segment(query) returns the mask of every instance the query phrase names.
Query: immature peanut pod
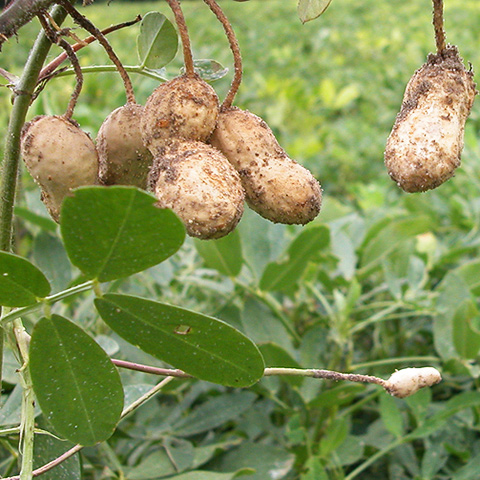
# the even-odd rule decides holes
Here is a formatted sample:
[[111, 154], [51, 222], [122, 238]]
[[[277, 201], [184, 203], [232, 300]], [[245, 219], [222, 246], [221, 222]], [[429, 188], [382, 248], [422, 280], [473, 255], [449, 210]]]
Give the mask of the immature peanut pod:
[[430, 54], [425, 64], [413, 75], [406, 88], [402, 106], [386, 144], [385, 163], [392, 179], [406, 192], [420, 192], [435, 188], [453, 176], [455, 170], [460, 164], [461, 153], [463, 148], [464, 126], [474, 101], [476, 90], [472, 72], [466, 70], [455, 46], [449, 46], [440, 54]]
[[147, 100], [141, 122], [142, 135], [144, 144], [155, 154], [157, 148], [161, 148], [168, 139], [175, 137], [187, 140], [206, 141], [215, 127], [219, 110], [218, 98], [213, 88], [197, 75], [193, 76], [183, 75], [161, 85], [153, 92]]
[[261, 118], [251, 113], [234, 107], [220, 113], [215, 130], [209, 142], [224, 154], [239, 173], [245, 191], [247, 204], [263, 217], [273, 222], [288, 224], [306, 224], [317, 216], [321, 208], [322, 192], [320, 185], [310, 172], [290, 158], [280, 146], [267, 124]]
[[400, 398], [404, 398], [412, 395], [422, 388], [432, 386], [438, 384], [441, 380], [441, 374], [434, 367], [422, 367], [420, 368], [406, 368], [394, 372], [386, 382], [385, 389], [393, 396]]
[[24, 125], [22, 132], [21, 145], [22, 156], [29, 171], [42, 190], [42, 199], [54, 220], [59, 221], [61, 202], [70, 190], [77, 187], [96, 184], [98, 170], [98, 158], [94, 143], [88, 135], [80, 129], [77, 123], [60, 116], [39, 116]]
[[99, 176], [100, 182], [106, 185], [132, 185], [146, 190], [147, 177], [153, 160], [152, 155], [142, 142], [140, 130], [140, 120], [144, 107], [138, 104], [128, 103], [112, 112], [105, 120], [99, 130], [96, 141], [99, 158]]
[[149, 188], [157, 197], [159, 206], [165, 208], [171, 208], [183, 221], [189, 235], [205, 239], [219, 238], [228, 234], [235, 228], [243, 213], [244, 194], [238, 174], [225, 157], [218, 151], [209, 145], [194, 141], [172, 140], [159, 149], [149, 176]]

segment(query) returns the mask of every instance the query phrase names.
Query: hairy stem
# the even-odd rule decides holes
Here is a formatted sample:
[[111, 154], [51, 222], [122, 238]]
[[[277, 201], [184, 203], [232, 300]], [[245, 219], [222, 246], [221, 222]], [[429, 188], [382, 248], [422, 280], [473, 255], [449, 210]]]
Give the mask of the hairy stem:
[[166, 0], [170, 7], [174, 15], [175, 19], [179, 32], [182, 42], [185, 70], [187, 76], [191, 77], [195, 75], [193, 59], [191, 47], [190, 40], [186, 23], [180, 4], [178, 0]]
[[59, 0], [59, 4], [63, 6], [68, 13], [74, 20], [79, 25], [97, 38], [98, 42], [103, 46], [109, 57], [116, 67], [123, 81], [126, 94], [127, 103], [136, 103], [132, 83], [120, 60], [113, 50], [106, 38], [98, 28], [84, 16], [77, 11], [68, 0]]
[[46, 304], [50, 305], [67, 298], [69, 298], [79, 293], [94, 289], [96, 282], [95, 280], [91, 280], [79, 285], [78, 285], [44, 298], [43, 300], [35, 304], [19, 308], [6, 314], [0, 318], [0, 324], [4, 325], [5, 324], [23, 316], [43, 309]]
[[224, 101], [220, 109], [225, 110], [231, 108], [233, 102], [242, 80], [242, 76], [243, 72], [241, 52], [239, 46], [235, 33], [228, 19], [220, 7], [215, 0], [203, 0], [211, 9], [223, 26], [233, 55], [234, 63], [234, 76], [232, 83]]
[[[305, 369], [276, 367], [271, 367], [264, 370], [264, 377], [271, 376], [299, 376], [338, 381], [342, 380], [346, 381], [376, 384], [386, 388], [387, 382], [380, 378], [368, 375], [352, 374], [348, 374], [329, 370], [319, 369]], [[186, 378], [192, 378], [192, 376], [178, 369], [172, 369], [152, 367], [131, 362], [116, 359], [112, 359], [112, 362], [119, 367], [125, 368], [158, 375], [163, 375], [171, 377]]]
[[433, 0], [433, 22], [435, 33], [436, 46], [437, 50], [437, 54], [441, 54], [446, 48], [446, 43], [444, 27], [443, 8], [443, 0]]
[[20, 450], [22, 455], [20, 476], [20, 480], [31, 480], [33, 468], [33, 455], [35, 422], [35, 401], [32, 382], [28, 366], [29, 360], [29, 347], [30, 337], [26, 332], [20, 319], [14, 321], [14, 333], [23, 364], [19, 371], [20, 376], [23, 389], [22, 396], [22, 410], [20, 432]]

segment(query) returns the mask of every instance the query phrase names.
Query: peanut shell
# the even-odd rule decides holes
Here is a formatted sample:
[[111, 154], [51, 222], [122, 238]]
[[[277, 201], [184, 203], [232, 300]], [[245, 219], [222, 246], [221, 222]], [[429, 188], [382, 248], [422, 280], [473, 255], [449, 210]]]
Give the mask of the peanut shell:
[[406, 192], [421, 192], [435, 188], [453, 176], [456, 168], [460, 165], [461, 153], [463, 148], [464, 126], [473, 104], [476, 90], [472, 72], [466, 70], [455, 46], [450, 46], [441, 54], [430, 54], [426, 62], [413, 76], [407, 85], [401, 109], [386, 144], [385, 155], [385, 163], [392, 179]]
[[275, 223], [294, 224], [305, 224], [313, 220], [320, 213], [322, 194], [321, 186], [308, 170], [290, 158], [279, 144], [268, 125], [259, 117], [250, 112], [236, 108], [231, 108], [219, 114], [217, 126], [210, 139], [210, 143], [224, 154], [239, 173], [245, 192], [247, 204], [263, 217]]
[[197, 75], [191, 76], [183, 75], [161, 85], [151, 94], [146, 103], [141, 123], [142, 138], [145, 145], [155, 155], [157, 148], [162, 148], [165, 142], [172, 138], [181, 138], [187, 140], [206, 141], [215, 127], [219, 110], [218, 98], [213, 88]]
[[202, 142], [173, 140], [162, 148], [154, 159], [154, 164], [149, 177], [149, 187], [158, 199], [158, 206], [165, 208], [171, 208], [180, 218], [184, 222], [188, 235], [204, 239], [213, 239], [223, 237], [233, 230], [243, 214], [244, 194], [238, 174], [221, 152]]
[[42, 190], [42, 198], [53, 219], [58, 222], [60, 215], [60, 207], [64, 198], [73, 188], [95, 184], [98, 172], [98, 158], [94, 143], [88, 135], [80, 129], [77, 123], [60, 116], [38, 116], [23, 126], [21, 141], [21, 152], [26, 165], [31, 175]]
[[99, 130], [96, 141], [99, 158], [99, 178], [101, 183], [105, 185], [132, 185], [146, 190], [147, 177], [153, 160], [152, 155], [142, 142], [140, 127], [140, 120], [144, 109], [143, 105], [129, 103], [113, 111], [105, 120]]

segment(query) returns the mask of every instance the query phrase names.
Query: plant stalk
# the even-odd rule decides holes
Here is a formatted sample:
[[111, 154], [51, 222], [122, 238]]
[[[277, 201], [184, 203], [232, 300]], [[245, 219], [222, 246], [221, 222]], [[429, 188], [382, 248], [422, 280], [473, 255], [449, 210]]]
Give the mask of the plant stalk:
[[30, 337], [26, 332], [20, 319], [14, 321], [14, 332], [18, 348], [22, 358], [23, 364], [19, 371], [20, 376], [23, 389], [22, 398], [22, 410], [20, 431], [21, 463], [20, 480], [31, 480], [33, 468], [34, 435], [35, 429], [35, 401], [33, 387], [29, 369], [29, 345]]
[[[21, 132], [34, 91], [40, 70], [51, 47], [51, 43], [42, 30], [38, 35], [30, 53], [21, 77], [16, 87], [12, 110], [6, 136], [4, 155], [0, 169], [0, 250], [11, 251], [13, 232], [13, 213], [17, 183], [17, 179], [20, 154], [20, 146]], [[52, 10], [52, 16], [57, 24], [61, 24], [65, 18], [66, 12], [58, 6]], [[0, 391], [2, 382], [1, 374], [3, 365], [4, 329], [0, 324]]]
[[446, 48], [446, 43], [444, 27], [443, 8], [443, 0], [433, 0], [433, 22], [435, 33], [436, 46], [437, 50], [437, 54], [441, 54]]

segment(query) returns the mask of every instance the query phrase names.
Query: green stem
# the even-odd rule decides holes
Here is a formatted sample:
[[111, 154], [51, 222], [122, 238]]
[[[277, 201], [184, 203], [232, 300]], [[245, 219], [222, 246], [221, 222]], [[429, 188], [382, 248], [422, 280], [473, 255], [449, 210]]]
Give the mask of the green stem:
[[415, 356], [411, 357], [401, 357], [391, 358], [368, 362], [351, 365], [350, 368], [352, 370], [356, 370], [387, 365], [403, 363], [408, 363], [409, 365], [413, 363], [419, 362], [426, 365], [432, 363], [440, 363], [441, 361], [440, 357], [430, 356]]
[[[21, 77], [15, 89], [15, 97], [6, 136], [4, 155], [1, 166], [0, 183], [0, 249], [4, 251], [10, 251], [12, 239], [13, 212], [17, 181], [18, 168], [20, 156], [20, 142], [21, 132], [36, 84], [38, 76], [50, 48], [51, 44], [43, 32], [40, 32], [30, 53]], [[2, 381], [1, 375], [3, 363], [4, 335], [4, 328], [0, 325], [0, 390]], [[67, 13], [60, 7], [56, 7], [51, 14], [57, 23], [61, 25]]]
[[[143, 75], [147, 77], [162, 81], [167, 81], [167, 78], [160, 75], [154, 70], [149, 69], [141, 66], [124, 66], [125, 70], [130, 73], [135, 73]], [[118, 71], [116, 67], [112, 65], [96, 65], [92, 66], [88, 66], [82, 67], [82, 74], [91, 73], [116, 72]], [[68, 68], [55, 75], [52, 79], [58, 77], [71, 76], [75, 74], [73, 68]]]
[[28, 314], [41, 310], [45, 304], [52, 304], [80, 293], [95, 288], [96, 282], [95, 280], [91, 280], [84, 283], [50, 296], [46, 297], [39, 302], [38, 303], [17, 309], [5, 315], [0, 318], [0, 324], [4, 324]]
[[434, 316], [434, 312], [428, 310], [422, 311], [418, 311], [402, 312], [393, 314], [394, 311], [399, 309], [403, 307], [403, 305], [394, 305], [378, 313], [366, 320], [358, 323], [354, 325], [351, 329], [350, 333], [353, 334], [358, 332], [362, 330], [368, 326], [375, 323], [392, 320], [411, 317], [428, 316]]
[[370, 457], [363, 463], [356, 468], [349, 474], [343, 480], [352, 480], [371, 465], [377, 461], [377, 460], [391, 451], [404, 443], [405, 438], [400, 438], [395, 441], [386, 447], [384, 449], [380, 450]]
[[[19, 159], [20, 155], [20, 140], [21, 132], [41, 68], [50, 49], [51, 43], [42, 31], [39, 35], [30, 53], [21, 77], [15, 89], [14, 102], [6, 136], [5, 151], [1, 167], [0, 186], [0, 226], [0, 250], [9, 251], [11, 247], [13, 214]], [[60, 7], [56, 7], [52, 14], [57, 24], [62, 23], [67, 13]]]
[[35, 403], [33, 387], [28, 365], [29, 361], [29, 337], [24, 328], [20, 319], [14, 320], [14, 331], [18, 347], [23, 360], [23, 364], [19, 372], [21, 376], [23, 390], [22, 397], [22, 405], [21, 434], [20, 439], [22, 458], [21, 463], [20, 480], [31, 480], [33, 468], [33, 455], [35, 422]]

